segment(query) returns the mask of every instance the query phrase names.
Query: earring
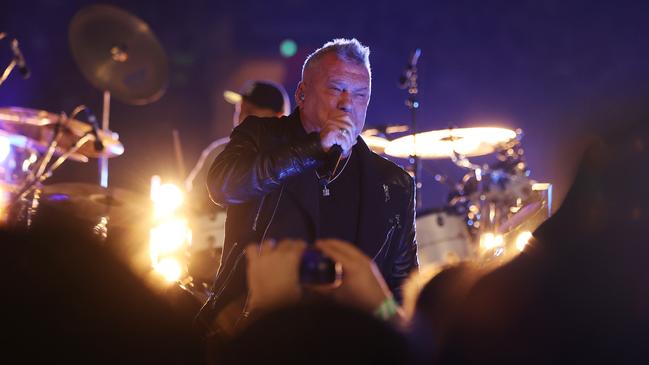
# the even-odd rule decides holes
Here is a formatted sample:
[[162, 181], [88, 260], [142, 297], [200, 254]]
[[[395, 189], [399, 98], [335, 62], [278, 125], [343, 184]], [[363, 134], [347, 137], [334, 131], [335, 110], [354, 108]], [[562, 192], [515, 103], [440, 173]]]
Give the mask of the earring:
[[301, 94], [300, 95], [300, 100], [302, 100], [303, 101], [305, 97], [304, 93], [303, 93]]

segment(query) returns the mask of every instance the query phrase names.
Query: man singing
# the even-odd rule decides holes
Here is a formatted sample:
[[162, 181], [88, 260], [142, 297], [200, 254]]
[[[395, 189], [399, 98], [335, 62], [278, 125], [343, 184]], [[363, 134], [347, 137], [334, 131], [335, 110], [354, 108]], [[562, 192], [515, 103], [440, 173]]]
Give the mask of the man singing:
[[413, 179], [398, 166], [370, 151], [360, 135], [363, 128], [371, 93], [371, 72], [369, 60], [369, 49], [356, 40], [337, 39], [327, 43], [306, 58], [295, 96], [297, 107], [290, 116], [279, 118], [248, 118], [232, 132], [229, 143], [211, 166], [207, 180], [207, 186], [213, 202], [227, 207], [226, 235], [221, 263], [210, 299], [201, 312], [215, 314], [226, 310], [233, 303], [241, 304], [238, 311], [244, 309], [247, 296], [244, 249], [247, 244], [272, 239], [292, 238], [312, 242], [321, 238], [334, 238], [351, 242], [374, 261], [397, 301], [401, 301], [401, 284], [411, 271], [417, 268]]

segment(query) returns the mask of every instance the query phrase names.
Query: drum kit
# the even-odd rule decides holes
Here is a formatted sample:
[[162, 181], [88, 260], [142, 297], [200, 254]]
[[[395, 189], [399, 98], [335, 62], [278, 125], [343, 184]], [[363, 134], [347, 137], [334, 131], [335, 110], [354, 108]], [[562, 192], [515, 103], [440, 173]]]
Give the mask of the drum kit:
[[[451, 185], [446, 205], [428, 210], [419, 209], [417, 213], [416, 226], [420, 264], [424, 267], [451, 264], [461, 260], [469, 260], [482, 264], [502, 263], [523, 250], [532, 230], [551, 214], [551, 185], [538, 183], [529, 177], [530, 172], [524, 159], [524, 151], [521, 145], [522, 131], [491, 127], [474, 127], [427, 131], [389, 139], [390, 133], [379, 134], [376, 130], [366, 130], [362, 135], [364, 140], [372, 150], [387, 157], [411, 159], [415, 155], [424, 160], [450, 160], [465, 173], [458, 183]], [[477, 165], [470, 161], [468, 157], [484, 157], [490, 155], [496, 155], [496, 163]], [[434, 179], [442, 183], [446, 178], [436, 174]], [[419, 175], [418, 186], [425, 180]]]
[[[160, 43], [144, 21], [116, 7], [105, 5], [92, 5], [83, 8], [72, 18], [69, 29], [69, 46], [76, 64], [87, 81], [104, 94], [101, 127], [88, 107], [81, 105], [68, 114], [20, 107], [0, 107], [0, 225], [16, 229], [39, 227], [44, 229], [65, 220], [77, 229], [88, 232], [101, 243], [116, 241], [132, 240], [134, 236], [124, 236], [124, 231], [132, 232], [147, 225], [151, 203], [148, 197], [127, 190], [107, 187], [107, 159], [121, 156], [125, 151], [118, 134], [110, 130], [108, 124], [111, 95], [122, 102], [133, 105], [144, 105], [155, 101], [165, 92], [168, 76], [167, 60]], [[101, 184], [72, 183], [44, 184], [64, 162], [88, 163], [92, 159], [100, 160]], [[118, 251], [129, 245], [127, 255], [133, 255], [133, 247], [144, 247], [143, 242], [119, 242]], [[4, 80], [19, 61], [15, 58], [5, 71]]]

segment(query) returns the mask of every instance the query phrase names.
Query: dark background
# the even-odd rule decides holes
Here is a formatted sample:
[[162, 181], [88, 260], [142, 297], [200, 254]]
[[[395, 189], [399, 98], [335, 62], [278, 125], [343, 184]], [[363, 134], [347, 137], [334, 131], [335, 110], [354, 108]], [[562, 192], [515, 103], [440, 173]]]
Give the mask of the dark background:
[[[164, 179], [179, 179], [172, 144], [172, 129], [179, 130], [186, 166], [189, 170], [203, 148], [214, 139], [227, 135], [231, 127], [232, 106], [223, 101], [222, 92], [226, 89], [237, 90], [247, 78], [269, 78], [283, 83], [291, 96], [299, 79], [301, 64], [306, 55], [333, 37], [356, 37], [371, 48], [373, 91], [366, 126], [407, 122], [410, 114], [404, 105], [405, 91], [398, 89], [396, 82], [413, 48], [423, 49], [419, 64], [420, 103], [419, 122], [421, 130], [489, 125], [523, 129], [525, 137], [522, 142], [534, 180], [553, 183], [559, 200], [568, 187], [584, 141], [597, 130], [613, 127], [616, 121], [596, 122], [592, 117], [627, 104], [645, 100], [649, 82], [649, 4], [645, 2], [549, 1], [411, 1], [333, 2], [289, 0], [271, 1], [235, 1], [173, 1], [161, 2], [105, 1], [128, 11], [147, 22], [165, 47], [170, 66], [169, 85], [165, 95], [157, 102], [144, 106], [130, 106], [113, 99], [110, 128], [119, 133], [126, 150], [125, 155], [110, 160], [110, 185], [147, 194], [151, 175], [160, 173]], [[75, 12], [93, 1], [27, 0], [4, 3], [0, 19], [0, 29], [19, 39], [33, 77], [23, 81], [16, 72], [0, 89], [0, 106], [19, 106], [69, 113], [77, 104], [87, 104], [100, 114], [102, 95], [85, 80], [75, 64], [68, 46], [68, 25]], [[433, 181], [431, 173], [447, 173], [454, 182], [465, 173], [448, 161], [426, 161], [424, 207], [442, 206], [447, 189]], [[49, 182], [79, 181], [98, 182], [96, 161], [85, 164], [67, 162]], [[281, 57], [278, 46], [286, 37], [297, 41], [298, 53], [289, 59]], [[11, 59], [6, 41], [0, 44], [0, 61], [3, 66]], [[492, 155], [477, 160], [492, 163]]]

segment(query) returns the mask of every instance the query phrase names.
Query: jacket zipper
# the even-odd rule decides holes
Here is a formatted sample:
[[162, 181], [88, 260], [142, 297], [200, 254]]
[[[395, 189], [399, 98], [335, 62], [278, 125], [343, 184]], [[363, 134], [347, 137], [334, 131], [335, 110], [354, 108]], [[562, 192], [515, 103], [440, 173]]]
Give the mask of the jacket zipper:
[[[269, 228], [273, 221], [277, 211], [280, 202], [283, 195], [284, 185], [282, 185], [277, 201], [270, 219], [266, 227], [259, 243], [260, 244], [264, 241]], [[236, 328], [242, 318], [246, 318], [249, 316], [249, 312], [247, 310], [249, 303], [250, 295], [250, 291], [248, 287], [247, 291], [246, 298], [243, 309], [236, 321], [234, 327]], [[235, 269], [238, 263], [238, 259], [235, 265]]]
[[258, 219], [259, 219], [261, 211], [263, 207], [266, 197], [266, 195], [264, 195], [260, 203], [252, 225], [252, 230], [256, 232], [257, 230]]
[[386, 247], [387, 244], [387, 246], [386, 255], [391, 243], [391, 239], [397, 227], [399, 222], [398, 219], [391, 219], [392, 223], [392, 224], [386, 235], [386, 237], [382, 245], [379, 250], [375, 255], [372, 260], [372, 261], [376, 261], [377, 258]]

